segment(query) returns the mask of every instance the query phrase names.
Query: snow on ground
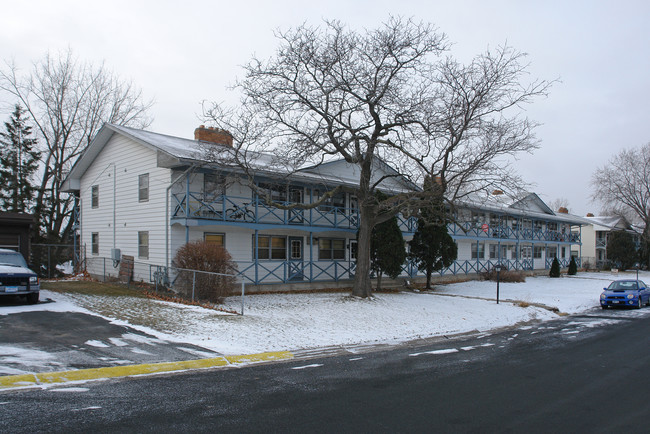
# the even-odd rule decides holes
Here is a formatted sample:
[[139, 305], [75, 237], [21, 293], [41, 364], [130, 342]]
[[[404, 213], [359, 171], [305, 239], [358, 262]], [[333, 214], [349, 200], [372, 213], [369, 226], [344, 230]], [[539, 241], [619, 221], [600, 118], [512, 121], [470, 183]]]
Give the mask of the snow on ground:
[[[128, 325], [164, 340], [192, 343], [225, 354], [247, 354], [267, 351], [304, 349], [322, 347], [368, 345], [383, 343], [397, 343], [415, 339], [475, 331], [485, 331], [522, 322], [557, 318], [557, 314], [533, 304], [542, 304], [566, 313], [575, 313], [598, 307], [598, 295], [610, 281], [619, 278], [634, 278], [634, 274], [581, 273], [576, 277], [549, 278], [545, 277], [529, 277], [525, 283], [500, 283], [500, 304], [495, 304], [496, 282], [475, 281], [437, 286], [434, 292], [403, 292], [391, 294], [379, 294], [369, 300], [353, 298], [344, 293], [250, 295], [245, 297], [245, 316], [231, 315], [205, 308], [132, 297], [89, 296], [76, 294], [64, 294], [42, 291], [41, 299], [51, 298], [56, 302], [27, 306], [1, 306], [0, 314], [34, 310], [79, 311], [103, 316], [118, 324]], [[226, 308], [239, 310], [241, 301], [239, 296], [226, 299]], [[641, 273], [638, 278], [650, 281], [650, 273]]]

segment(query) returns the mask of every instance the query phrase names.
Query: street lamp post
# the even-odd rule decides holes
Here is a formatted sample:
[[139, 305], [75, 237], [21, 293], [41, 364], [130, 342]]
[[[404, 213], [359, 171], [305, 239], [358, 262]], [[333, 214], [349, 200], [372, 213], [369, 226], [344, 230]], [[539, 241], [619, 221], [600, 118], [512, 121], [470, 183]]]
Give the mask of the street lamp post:
[[497, 265], [493, 268], [496, 270], [497, 276], [497, 282], [496, 303], [499, 304], [499, 291], [500, 275], [500, 271], [502, 267], [500, 264], [498, 265]]

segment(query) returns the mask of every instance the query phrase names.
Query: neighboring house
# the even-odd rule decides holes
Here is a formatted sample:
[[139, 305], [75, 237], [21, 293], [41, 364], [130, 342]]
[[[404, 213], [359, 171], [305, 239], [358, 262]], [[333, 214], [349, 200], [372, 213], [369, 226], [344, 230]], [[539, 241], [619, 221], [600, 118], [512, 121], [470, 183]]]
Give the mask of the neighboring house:
[[[253, 193], [243, 172], [234, 168], [206, 162], [206, 152], [232, 153], [232, 137], [225, 131], [201, 127], [195, 130], [195, 140], [168, 136], [147, 131], [107, 124], [101, 129], [73, 167], [66, 181], [65, 190], [76, 195], [80, 206], [80, 240], [90, 273], [116, 275], [119, 254], [134, 256], [136, 264], [134, 279], [150, 281], [154, 274], [170, 264], [178, 248], [189, 241], [204, 240], [223, 245], [236, 261], [242, 280], [253, 284], [335, 282], [349, 282], [355, 270], [358, 204], [353, 192], [358, 183], [358, 170], [341, 159], [291, 173], [289, 184], [284, 168], [274, 166], [273, 155], [256, 155], [254, 181], [258, 187], [267, 190], [275, 201], [286, 203], [312, 203], [330, 188], [341, 185], [345, 190], [316, 208], [281, 210], [268, 205]], [[460, 247], [457, 262], [440, 274], [464, 274], [484, 272], [499, 262], [512, 269], [547, 269], [556, 256], [564, 267], [568, 266], [572, 246], [579, 246], [581, 221], [569, 215], [555, 214], [534, 192], [514, 201], [496, 192], [487, 198], [464, 204], [455, 216], [456, 222], [449, 225], [449, 231]], [[389, 194], [419, 188], [395, 172], [387, 163], [376, 161], [375, 176], [390, 175], [379, 186]], [[416, 226], [416, 218], [399, 215], [398, 219], [405, 238], [410, 239]], [[407, 262], [402, 277], [414, 277], [418, 271]]]
[[623, 230], [631, 234], [634, 238], [635, 243], [639, 246], [640, 240], [640, 235], [624, 217], [616, 216], [595, 216], [590, 213], [585, 217], [581, 217], [584, 225], [582, 231], [582, 247], [580, 255], [575, 249], [572, 253], [576, 256], [580, 256], [582, 260], [582, 265], [598, 268], [602, 268], [609, 263], [606, 253], [608, 237], [611, 232]]

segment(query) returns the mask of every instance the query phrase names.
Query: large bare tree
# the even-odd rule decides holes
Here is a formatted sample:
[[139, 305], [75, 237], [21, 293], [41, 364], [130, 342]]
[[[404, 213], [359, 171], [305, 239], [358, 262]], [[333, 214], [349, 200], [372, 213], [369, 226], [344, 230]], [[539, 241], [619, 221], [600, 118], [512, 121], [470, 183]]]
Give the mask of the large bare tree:
[[593, 190], [592, 199], [602, 204], [604, 209], [609, 213], [633, 218], [644, 226], [642, 237], [643, 256], [650, 267], [650, 257], [648, 250], [650, 246], [650, 142], [638, 148], [623, 150], [611, 158], [607, 164], [597, 169], [594, 173], [591, 181]]
[[516, 184], [516, 177], [508, 163], [510, 157], [521, 151], [530, 151], [538, 146], [533, 133], [534, 124], [518, 116], [520, 106], [547, 92], [550, 82], [534, 80], [523, 84], [527, 68], [524, 55], [506, 46], [481, 54], [468, 64], [461, 64], [445, 53], [448, 49], [447, 37], [430, 24], [395, 18], [391, 18], [376, 29], [356, 31], [336, 21], [326, 21], [322, 27], [303, 26], [275, 33], [280, 42], [277, 51], [269, 60], [254, 59], [244, 67], [245, 75], [235, 86], [242, 94], [240, 105], [232, 109], [216, 103], [206, 106], [206, 118], [217, 126], [229, 130], [235, 138], [237, 163], [253, 174], [250, 156], [256, 156], [256, 151], [271, 151], [280, 167], [295, 169], [306, 164], [317, 164], [335, 156], [358, 168], [359, 182], [353, 192], [359, 200], [360, 216], [357, 259], [353, 295], [370, 296], [370, 235], [373, 227], [406, 208], [417, 210], [430, 192], [418, 191], [402, 192], [380, 201], [374, 193], [388, 180], [376, 170], [378, 160], [388, 161], [400, 176], [420, 186], [427, 175], [438, 180], [450, 206], [473, 193]]
[[73, 222], [70, 218], [73, 206], [72, 198], [62, 194], [61, 187], [67, 172], [76, 159], [89, 143], [104, 122], [137, 127], [147, 127], [152, 120], [147, 113], [153, 102], [144, 100], [140, 89], [136, 88], [133, 83], [123, 80], [103, 65], [96, 67], [91, 64], [78, 61], [70, 49], [57, 55], [48, 54], [42, 59], [34, 63], [31, 71], [23, 72], [12, 62], [0, 70], [0, 88], [25, 108], [32, 120], [42, 149], [42, 164], [34, 214], [39, 224], [36, 229], [35, 240], [53, 242], [68, 241]]

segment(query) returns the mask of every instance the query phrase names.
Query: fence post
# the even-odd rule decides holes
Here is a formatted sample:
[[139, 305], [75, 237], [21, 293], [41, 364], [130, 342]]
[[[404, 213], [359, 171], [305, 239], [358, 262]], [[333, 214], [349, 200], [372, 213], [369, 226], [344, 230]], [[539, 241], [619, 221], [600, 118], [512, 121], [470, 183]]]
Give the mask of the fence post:
[[51, 278], [51, 258], [50, 256], [51, 246], [48, 246], [48, 278]]
[[106, 280], [106, 258], [102, 258], [103, 260], [103, 281], [105, 284]]
[[190, 301], [194, 302], [195, 290], [196, 272], [197, 271], [193, 271], [193, 277], [192, 294], [192, 300]]
[[245, 283], [243, 279], [242, 278], [241, 289], [241, 314], [243, 317], [244, 313], [244, 303], [245, 287]]

